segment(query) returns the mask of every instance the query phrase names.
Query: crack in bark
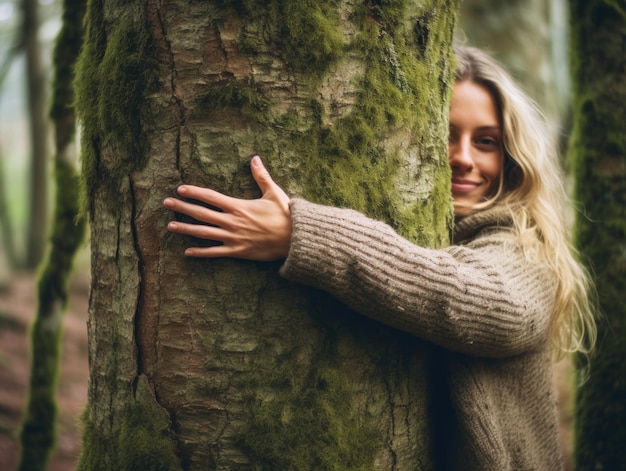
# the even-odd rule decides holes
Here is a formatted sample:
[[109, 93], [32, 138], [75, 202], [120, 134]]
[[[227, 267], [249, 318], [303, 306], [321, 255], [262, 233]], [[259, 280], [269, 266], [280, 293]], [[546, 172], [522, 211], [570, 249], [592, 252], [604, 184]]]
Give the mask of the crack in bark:
[[[121, 279], [122, 281], [122, 273], [119, 262], [121, 251], [121, 218], [119, 213], [116, 218], [116, 246], [115, 257], [118, 280], [120, 280], [120, 286], [122, 289]], [[117, 392], [117, 382], [107, 382], [110, 388], [109, 393], [109, 410], [115, 410], [115, 403], [114, 396]], [[109, 429], [110, 431], [114, 430], [116, 419], [113, 413], [108, 416], [109, 422]], [[114, 371], [117, 372], [117, 354], [112, 356], [115, 366]], [[119, 293], [117, 297], [121, 297], [121, 293]]]
[[391, 388], [388, 380], [385, 378], [384, 382], [386, 390], [388, 397], [388, 401], [390, 409], [391, 433], [392, 436], [390, 438], [388, 447], [390, 455], [392, 459], [391, 467], [391, 471], [393, 471], [396, 469], [397, 461], [397, 455], [394, 449], [394, 440], [393, 435], [395, 435], [396, 424], [396, 420]]
[[145, 280], [144, 271], [144, 265], [142, 259], [141, 248], [138, 239], [138, 232], [136, 226], [136, 197], [133, 179], [129, 176], [128, 181], [130, 197], [130, 206], [131, 210], [130, 223], [134, 251], [137, 257], [137, 268], [138, 274], [137, 297], [134, 316], [134, 330], [137, 376], [143, 374], [145, 369], [143, 354], [143, 350], [142, 307], [144, 303], [145, 290], [144, 285]]

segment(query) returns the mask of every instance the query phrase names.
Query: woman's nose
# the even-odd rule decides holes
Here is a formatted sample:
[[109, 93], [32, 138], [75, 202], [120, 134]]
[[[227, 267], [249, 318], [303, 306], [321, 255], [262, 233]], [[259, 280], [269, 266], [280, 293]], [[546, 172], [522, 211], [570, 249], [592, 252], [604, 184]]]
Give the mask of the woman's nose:
[[471, 170], [474, 166], [474, 162], [472, 156], [471, 142], [470, 139], [459, 139], [458, 141], [449, 145], [449, 163], [452, 168], [458, 168], [467, 170]]

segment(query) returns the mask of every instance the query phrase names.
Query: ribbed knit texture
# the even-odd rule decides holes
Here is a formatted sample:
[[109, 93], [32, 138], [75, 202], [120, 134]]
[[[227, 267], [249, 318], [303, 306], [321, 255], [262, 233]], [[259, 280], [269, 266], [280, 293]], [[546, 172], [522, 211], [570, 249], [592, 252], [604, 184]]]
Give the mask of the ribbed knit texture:
[[317, 205], [295, 198], [291, 203], [293, 229], [290, 252], [280, 272], [285, 278], [330, 292], [359, 313], [444, 347], [447, 380], [458, 429], [451, 434], [450, 469], [487, 470], [558, 470], [562, 468], [556, 425], [556, 409], [552, 384], [548, 326], [554, 295], [554, 281], [545, 266], [527, 261], [512, 235], [506, 211], [495, 209], [479, 212], [457, 222], [454, 245], [442, 250], [424, 249], [402, 238], [388, 226], [354, 211]]

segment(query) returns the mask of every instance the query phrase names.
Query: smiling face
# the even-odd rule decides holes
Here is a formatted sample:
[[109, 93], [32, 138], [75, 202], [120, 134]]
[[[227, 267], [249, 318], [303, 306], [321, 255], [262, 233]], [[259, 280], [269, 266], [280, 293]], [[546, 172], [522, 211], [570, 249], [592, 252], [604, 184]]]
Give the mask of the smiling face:
[[450, 131], [449, 138], [449, 162], [452, 172], [452, 194], [455, 216], [464, 216], [471, 213], [475, 204], [482, 202], [494, 194], [498, 187], [502, 173], [503, 159], [502, 130], [496, 101], [488, 89], [469, 80], [456, 82], [454, 87], [449, 116]]

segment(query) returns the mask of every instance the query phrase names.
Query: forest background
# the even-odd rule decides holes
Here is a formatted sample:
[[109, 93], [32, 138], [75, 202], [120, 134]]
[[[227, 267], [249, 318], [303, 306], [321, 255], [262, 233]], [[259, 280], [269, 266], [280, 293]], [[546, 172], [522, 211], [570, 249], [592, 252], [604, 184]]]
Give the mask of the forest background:
[[[51, 157], [53, 147], [51, 129], [32, 137], [32, 109], [38, 109], [47, 117], [52, 73], [52, 49], [61, 24], [61, 0], [17, 1], [0, 0], [0, 111], [0, 265], [0, 469], [15, 469], [18, 457], [18, 436], [28, 387], [29, 359], [28, 328], [35, 314], [37, 269], [44, 254], [54, 198]], [[568, 67], [568, 8], [566, 0], [539, 1], [467, 0], [462, 4], [457, 35], [460, 40], [485, 48], [501, 60], [548, 115], [556, 136], [565, 149], [571, 125], [570, 82]], [[85, 240], [75, 260], [68, 311], [64, 318], [63, 360], [58, 387], [60, 415], [57, 446], [50, 465], [51, 470], [73, 469], [80, 442], [78, 416], [87, 399], [87, 355], [86, 316], [89, 285], [89, 241]], [[572, 469], [573, 370], [570, 359], [566, 358], [555, 366], [561, 422], [561, 435], [567, 468]], [[39, 11], [34, 40], [39, 49], [42, 90], [41, 103], [35, 106], [30, 102], [26, 43], [19, 40], [23, 28], [22, 11], [27, 3]], [[45, 183], [33, 177], [36, 165], [40, 174], [45, 176]], [[43, 149], [43, 159], [33, 159], [36, 149]]]

